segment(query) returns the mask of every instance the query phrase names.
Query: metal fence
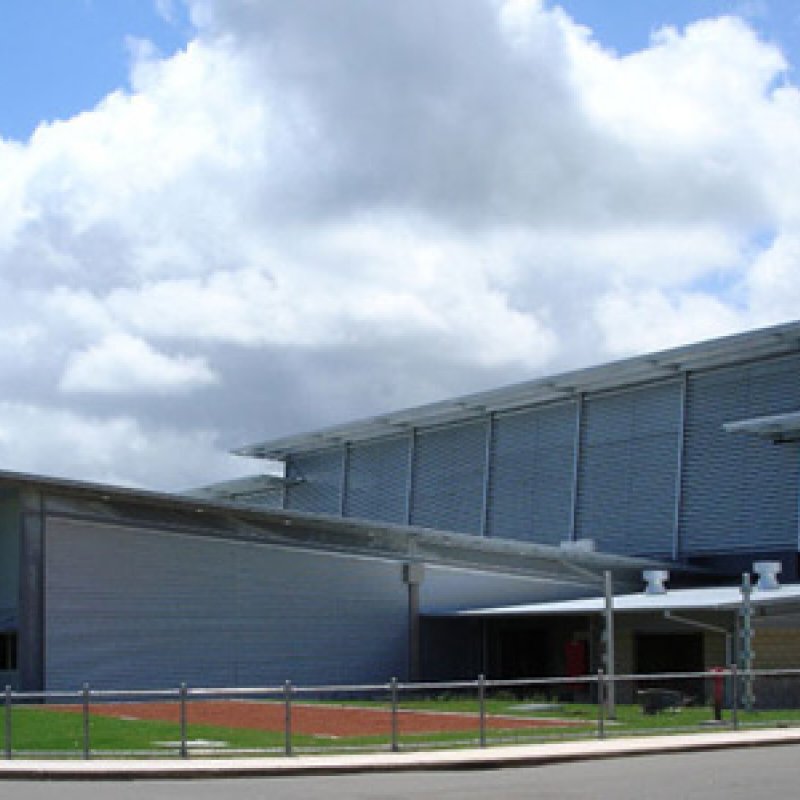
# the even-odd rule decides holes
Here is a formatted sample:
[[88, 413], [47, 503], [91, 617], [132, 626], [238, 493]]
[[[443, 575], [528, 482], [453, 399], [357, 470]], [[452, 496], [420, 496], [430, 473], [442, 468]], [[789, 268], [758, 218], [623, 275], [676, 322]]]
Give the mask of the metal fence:
[[180, 757], [226, 755], [292, 755], [296, 753], [441, 748], [666, 733], [691, 730], [737, 730], [744, 727], [800, 725], [800, 669], [743, 671], [735, 667], [699, 672], [604, 676], [603, 672], [585, 676], [491, 681], [480, 675], [473, 681], [406, 683], [393, 678], [384, 684], [360, 685], [294, 686], [289, 680], [281, 686], [240, 688], [177, 687], [159, 690], [95, 690], [87, 684], [73, 691], [19, 692], [6, 686], [3, 701], [2, 751], [6, 759], [25, 757], [95, 758], [100, 757]]

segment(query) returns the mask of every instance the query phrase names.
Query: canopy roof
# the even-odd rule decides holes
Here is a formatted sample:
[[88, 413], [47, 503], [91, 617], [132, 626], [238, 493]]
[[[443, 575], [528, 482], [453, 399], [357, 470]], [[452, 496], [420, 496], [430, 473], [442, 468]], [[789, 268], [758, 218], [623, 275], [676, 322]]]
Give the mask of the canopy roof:
[[[697, 610], [716, 611], [736, 610], [741, 604], [742, 596], [740, 586], [670, 590], [660, 594], [639, 593], [614, 596], [613, 607], [615, 613], [630, 613]], [[577, 615], [602, 614], [605, 610], [605, 597], [593, 597], [574, 600], [436, 612], [432, 615], [476, 617]], [[753, 607], [769, 607], [787, 604], [800, 604], [800, 584], [787, 585], [768, 590], [754, 588], [750, 598]]]
[[726, 432], [747, 434], [769, 439], [777, 443], [796, 441], [800, 440], [800, 411], [754, 418], [730, 422], [722, 425]]

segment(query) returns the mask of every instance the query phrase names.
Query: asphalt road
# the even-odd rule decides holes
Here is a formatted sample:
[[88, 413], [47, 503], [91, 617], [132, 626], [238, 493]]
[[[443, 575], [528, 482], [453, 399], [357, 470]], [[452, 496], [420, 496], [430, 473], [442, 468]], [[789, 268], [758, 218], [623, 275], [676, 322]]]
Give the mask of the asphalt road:
[[421, 798], [440, 800], [566, 800], [585, 799], [610, 800], [748, 800], [759, 796], [788, 798], [797, 796], [800, 773], [800, 745], [786, 745], [706, 752], [623, 758], [552, 766], [475, 771], [420, 772], [321, 777], [289, 777], [198, 781], [58, 782], [0, 781], [0, 799], [18, 800], [129, 800], [141, 798], [152, 800], [398, 800]]

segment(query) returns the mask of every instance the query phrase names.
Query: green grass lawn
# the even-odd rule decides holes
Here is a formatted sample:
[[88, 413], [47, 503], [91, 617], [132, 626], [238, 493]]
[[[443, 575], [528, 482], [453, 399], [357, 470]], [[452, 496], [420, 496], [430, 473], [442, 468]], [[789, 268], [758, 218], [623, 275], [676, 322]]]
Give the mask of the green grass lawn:
[[[81, 714], [39, 707], [16, 706], [12, 713], [12, 741], [14, 756], [33, 755], [81, 756], [83, 747], [83, 723]], [[96, 715], [90, 719], [90, 742], [93, 755], [113, 754], [135, 756], [151, 752], [174, 757], [178, 752], [180, 729], [176, 723], [113, 718]], [[487, 743], [504, 743], [575, 739], [597, 736], [597, 706], [591, 704], [563, 703], [556, 709], [523, 710], [526, 701], [494, 698], [486, 701], [486, 714], [516, 717], [528, 716], [561, 719], [584, 724], [536, 729], [486, 729]], [[711, 708], [699, 706], [647, 715], [636, 705], [618, 704], [615, 720], [606, 720], [606, 735], [613, 736], [664, 733], [674, 730], [714, 730], [708, 723], [714, 717]], [[285, 744], [284, 733], [189, 724], [187, 734], [191, 753], [196, 747], [222, 754], [240, 751], [268, 751], [281, 755]], [[468, 712], [476, 715], [474, 731], [402, 735], [399, 741], [401, 748], [457, 747], [475, 745], [478, 737], [477, 704], [474, 699], [443, 698], [402, 702], [400, 709], [442, 712]], [[296, 752], [389, 748], [390, 734], [383, 736], [336, 738], [321, 736], [293, 735], [292, 744]], [[800, 724], [800, 710], [739, 712], [739, 722], [743, 726]], [[339, 704], [387, 708], [385, 703], [359, 701]], [[0, 748], [5, 749], [5, 727], [0, 723]], [[730, 724], [732, 715], [726, 709], [723, 720]]]

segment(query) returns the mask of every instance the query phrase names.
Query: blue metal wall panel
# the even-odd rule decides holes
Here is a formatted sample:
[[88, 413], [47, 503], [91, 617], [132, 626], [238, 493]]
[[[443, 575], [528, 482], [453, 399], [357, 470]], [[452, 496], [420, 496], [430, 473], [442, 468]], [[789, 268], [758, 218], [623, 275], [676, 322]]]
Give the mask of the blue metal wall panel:
[[402, 524], [406, 522], [406, 502], [410, 445], [410, 436], [400, 438], [386, 439], [368, 443], [351, 445], [348, 458], [347, 491], [345, 501], [345, 516]]
[[494, 424], [491, 458], [487, 533], [491, 536], [555, 545], [569, 538], [571, 522], [572, 482], [577, 408], [575, 403], [564, 403], [543, 408], [497, 415]]
[[407, 588], [402, 582], [400, 565], [391, 562], [302, 551], [249, 543], [125, 528], [60, 519], [47, 520], [46, 647], [46, 681], [48, 689], [74, 689], [86, 681], [99, 688], [176, 686], [183, 680], [194, 686], [280, 685], [287, 678], [299, 684], [374, 682], [405, 674], [407, 659]]
[[332, 448], [323, 451], [293, 456], [286, 463], [286, 476], [288, 481], [299, 481], [295, 484], [289, 484], [286, 491], [286, 509], [331, 514], [341, 514], [341, 500], [343, 461], [343, 448]]
[[578, 483], [577, 532], [579, 537], [594, 539], [599, 550], [623, 554], [665, 556], [671, 555], [674, 526], [676, 479], [680, 448], [681, 384], [675, 381], [633, 388], [615, 393], [590, 395], [586, 397], [584, 406]]
[[0, 631], [16, 630], [17, 625], [19, 598], [20, 553], [20, 506], [15, 494], [1, 493], [0, 498]]
[[415, 442], [411, 521], [414, 525], [466, 533], [478, 534], [482, 531], [484, 472], [488, 421], [477, 422], [418, 432]]
[[682, 554], [687, 556], [720, 553], [798, 549], [798, 453], [796, 445], [777, 445], [749, 436], [725, 433], [722, 426], [725, 422], [798, 410], [800, 406], [800, 356], [790, 356], [690, 376], [687, 394], [687, 414], [680, 538]]

